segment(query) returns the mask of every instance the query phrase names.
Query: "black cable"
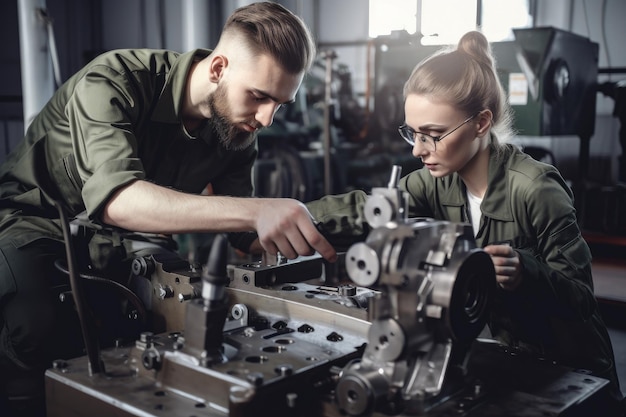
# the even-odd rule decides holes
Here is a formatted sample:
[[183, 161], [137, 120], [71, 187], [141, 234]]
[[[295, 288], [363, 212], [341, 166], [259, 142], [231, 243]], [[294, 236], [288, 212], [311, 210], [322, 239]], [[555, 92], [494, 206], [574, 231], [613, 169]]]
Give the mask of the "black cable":
[[87, 307], [85, 303], [82, 284], [78, 277], [77, 273], [78, 269], [73, 246], [73, 241], [70, 232], [69, 222], [66, 216], [64, 209], [60, 202], [55, 202], [58, 211], [65, 244], [69, 278], [72, 292], [74, 296], [74, 300], [78, 315], [86, 351], [89, 363], [89, 375], [91, 375], [104, 372], [104, 366], [100, 358], [100, 354], [97, 337], [93, 334], [95, 327], [88, 325], [87, 321], [89, 317]]
[[[126, 298], [133, 306], [137, 311], [140, 317], [141, 317], [144, 322], [147, 316], [147, 311], [141, 299], [131, 290], [129, 288], [118, 282], [104, 277], [94, 275], [79, 273], [80, 278], [105, 285], [111, 287], [119, 294]], [[69, 275], [69, 270], [62, 263], [60, 259], [55, 262], [55, 267], [60, 271]]]

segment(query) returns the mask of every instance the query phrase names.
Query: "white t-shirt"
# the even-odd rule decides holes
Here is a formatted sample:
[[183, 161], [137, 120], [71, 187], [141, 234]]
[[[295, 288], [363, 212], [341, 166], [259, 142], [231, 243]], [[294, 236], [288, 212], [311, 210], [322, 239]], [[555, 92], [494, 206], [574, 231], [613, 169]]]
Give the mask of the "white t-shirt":
[[469, 204], [471, 222], [475, 237], [477, 234], [479, 229], [481, 217], [482, 214], [480, 208], [483, 199], [471, 194], [468, 189], [467, 196]]

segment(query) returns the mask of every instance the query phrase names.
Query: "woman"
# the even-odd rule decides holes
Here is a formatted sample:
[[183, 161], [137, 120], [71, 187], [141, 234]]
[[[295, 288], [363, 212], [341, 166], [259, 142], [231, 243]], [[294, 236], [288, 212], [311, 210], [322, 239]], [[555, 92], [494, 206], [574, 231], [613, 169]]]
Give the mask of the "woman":
[[[579, 230], [571, 191], [555, 167], [534, 160], [515, 147], [502, 142], [512, 136], [510, 110], [497, 75], [490, 45], [480, 32], [470, 32], [463, 36], [456, 48], [442, 50], [417, 65], [404, 87], [405, 122], [399, 129], [401, 135], [412, 147], [413, 156], [422, 160], [424, 167], [402, 178], [399, 187], [409, 193], [410, 217], [425, 217], [472, 224], [477, 243], [492, 257], [499, 286], [489, 324], [492, 336], [503, 343], [553, 359], [564, 365], [591, 370], [596, 375], [610, 380], [616, 406], [622, 397], [615, 369], [613, 353], [609, 336], [600, 316], [594, 295], [591, 271], [591, 253]], [[307, 206], [330, 234], [340, 236], [365, 234], [363, 209], [366, 193], [355, 192], [340, 196], [328, 196]]]

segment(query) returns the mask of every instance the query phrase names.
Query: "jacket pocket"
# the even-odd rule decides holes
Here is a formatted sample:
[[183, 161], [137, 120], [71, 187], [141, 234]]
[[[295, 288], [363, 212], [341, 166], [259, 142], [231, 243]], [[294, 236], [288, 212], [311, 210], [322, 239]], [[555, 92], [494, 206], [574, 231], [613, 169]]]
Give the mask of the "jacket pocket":
[[73, 155], [70, 154], [63, 157], [63, 158], [60, 162], [56, 164], [53, 174], [57, 182], [57, 186], [61, 197], [68, 205], [73, 213], [83, 211], [82, 190], [83, 184]]
[[74, 156], [70, 154], [63, 158], [63, 164], [68, 178], [70, 183], [72, 184], [75, 189], [80, 191], [82, 188], [82, 180], [80, 179], [80, 175], [77, 168]]
[[572, 223], [558, 233], [568, 242], [558, 249], [559, 253], [568, 261], [568, 263], [577, 269], [582, 269], [588, 265], [592, 257], [591, 252], [586, 242], [582, 237], [576, 224]]
[[5, 255], [1, 246], [0, 249], [0, 301], [6, 296], [12, 294], [16, 291], [16, 287], [15, 278], [9, 264], [8, 260]]

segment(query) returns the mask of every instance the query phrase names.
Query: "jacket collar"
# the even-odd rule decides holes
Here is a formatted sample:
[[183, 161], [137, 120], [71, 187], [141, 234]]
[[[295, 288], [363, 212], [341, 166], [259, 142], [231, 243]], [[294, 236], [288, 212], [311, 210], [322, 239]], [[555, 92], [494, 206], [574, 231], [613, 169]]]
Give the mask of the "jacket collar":
[[201, 59], [209, 55], [212, 51], [204, 49], [196, 49], [180, 55], [173, 63], [171, 68], [166, 76], [166, 80], [152, 115], [152, 121], [171, 123], [179, 123], [181, 119], [180, 115], [187, 79], [192, 63], [196, 60]]
[[[498, 145], [502, 147], [497, 154], [492, 147], [490, 151], [488, 183], [488, 187], [481, 206], [481, 210], [484, 215], [491, 218], [504, 221], [512, 221], [513, 219], [511, 208], [508, 203], [510, 191], [507, 185], [508, 181], [508, 168], [511, 154], [513, 153], [513, 145]], [[448, 183], [441, 195], [441, 201], [443, 205], [454, 206], [462, 206], [466, 204], [466, 188], [459, 175], [456, 172], [449, 177], [441, 179], [444, 183]]]

